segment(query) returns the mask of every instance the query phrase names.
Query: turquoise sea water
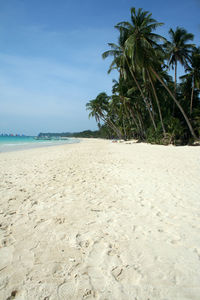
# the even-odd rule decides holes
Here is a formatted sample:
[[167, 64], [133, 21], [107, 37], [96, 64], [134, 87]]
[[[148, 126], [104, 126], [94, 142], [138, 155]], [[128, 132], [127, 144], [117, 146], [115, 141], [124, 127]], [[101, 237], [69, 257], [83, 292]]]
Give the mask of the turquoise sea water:
[[12, 151], [30, 149], [30, 148], [45, 147], [59, 145], [75, 143], [79, 142], [79, 140], [71, 138], [69, 138], [66, 140], [35, 140], [34, 137], [22, 136], [0, 136], [0, 152], [8, 152]]

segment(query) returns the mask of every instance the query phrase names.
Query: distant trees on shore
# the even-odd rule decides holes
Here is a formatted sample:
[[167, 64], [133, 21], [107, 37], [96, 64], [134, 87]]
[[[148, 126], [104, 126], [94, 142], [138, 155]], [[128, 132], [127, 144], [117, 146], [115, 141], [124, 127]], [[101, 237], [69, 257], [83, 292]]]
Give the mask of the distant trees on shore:
[[51, 137], [49, 138], [58, 137], [71, 137], [82, 138], [101, 138], [108, 137], [107, 133], [104, 132], [103, 127], [101, 128], [103, 129], [94, 131], [89, 130], [85, 130], [81, 132], [76, 132], [72, 133], [68, 132], [58, 133], [39, 133], [38, 136], [39, 138], [46, 137]]
[[[113, 136], [126, 139], [135, 138], [153, 143], [166, 144], [170, 143], [179, 144], [183, 144], [192, 143], [200, 138], [200, 100], [199, 96], [200, 88], [200, 47], [192, 42], [194, 37], [193, 34], [189, 33], [183, 28], [178, 27], [175, 29], [169, 29], [169, 40], [160, 35], [156, 34], [156, 29], [164, 24], [155, 20], [150, 12], [140, 9], [131, 8], [131, 21], [120, 22], [114, 27], [119, 31], [118, 43], [108, 43], [110, 49], [102, 54], [103, 59], [111, 56], [113, 60], [108, 71], [109, 74], [114, 69], [118, 71], [118, 80], [113, 81], [112, 95], [108, 96], [105, 92], [99, 94], [96, 98], [91, 100], [86, 104], [86, 108], [89, 112], [89, 116], [95, 118], [102, 134], [108, 137]], [[180, 64], [184, 67], [185, 75], [181, 76], [179, 82], [177, 79], [177, 69]], [[174, 74], [173, 78], [169, 74], [170, 69], [174, 69]]]

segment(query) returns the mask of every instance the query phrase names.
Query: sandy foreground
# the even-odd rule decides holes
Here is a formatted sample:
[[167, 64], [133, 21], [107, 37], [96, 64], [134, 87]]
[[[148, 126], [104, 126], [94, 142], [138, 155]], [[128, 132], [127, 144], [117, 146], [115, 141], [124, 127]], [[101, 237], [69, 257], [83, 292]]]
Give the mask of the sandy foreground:
[[143, 144], [112, 143], [107, 140], [84, 140], [79, 144], [59, 146], [0, 154], [0, 299], [55, 300], [86, 299], [117, 300], [173, 300], [200, 299], [200, 147], [188, 147], [158, 146]]

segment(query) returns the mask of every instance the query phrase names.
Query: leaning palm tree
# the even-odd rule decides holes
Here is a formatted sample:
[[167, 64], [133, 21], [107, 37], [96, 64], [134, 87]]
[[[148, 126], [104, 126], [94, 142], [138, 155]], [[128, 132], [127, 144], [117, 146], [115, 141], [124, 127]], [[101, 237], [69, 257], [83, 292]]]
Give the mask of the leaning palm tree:
[[112, 131], [114, 131], [120, 139], [122, 136], [121, 131], [119, 130], [111, 119], [108, 113], [109, 109], [109, 98], [105, 92], [101, 93], [94, 99], [89, 101], [86, 105], [86, 109], [90, 111], [89, 115], [89, 119], [90, 117], [94, 117], [97, 123], [100, 124], [100, 121], [102, 121], [110, 127]]
[[101, 93], [101, 95], [99, 95], [95, 98], [97, 99], [90, 100], [86, 105], [86, 109], [90, 111], [89, 115], [89, 119], [91, 117], [94, 117], [97, 123], [100, 123], [100, 120], [104, 120], [105, 111], [107, 108], [108, 102], [108, 98], [106, 94], [105, 93]]
[[174, 94], [176, 98], [177, 75], [177, 66], [178, 62], [186, 69], [188, 66], [191, 58], [191, 54], [193, 47], [194, 49], [194, 44], [192, 44], [188, 43], [188, 42], [193, 40], [194, 36], [193, 34], [189, 33], [183, 28], [177, 27], [175, 31], [171, 28], [169, 31], [170, 41], [167, 41], [165, 45], [168, 62], [170, 68], [171, 66], [173, 70], [174, 68]]

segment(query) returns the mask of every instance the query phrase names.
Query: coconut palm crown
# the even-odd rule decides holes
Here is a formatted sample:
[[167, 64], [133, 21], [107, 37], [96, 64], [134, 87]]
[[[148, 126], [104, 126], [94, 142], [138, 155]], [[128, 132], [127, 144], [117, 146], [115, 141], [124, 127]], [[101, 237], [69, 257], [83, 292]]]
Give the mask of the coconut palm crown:
[[194, 36], [193, 34], [189, 33], [183, 28], [177, 27], [175, 31], [171, 28], [169, 31], [170, 41], [168, 41], [165, 45], [168, 61], [168, 66], [173, 68], [171, 69], [175, 69], [174, 79], [175, 81], [174, 91], [176, 95], [177, 74], [177, 63], [179, 62], [185, 69], [188, 68], [189, 64], [191, 60], [191, 54], [194, 47], [194, 44], [188, 43], [188, 42], [193, 40]]

